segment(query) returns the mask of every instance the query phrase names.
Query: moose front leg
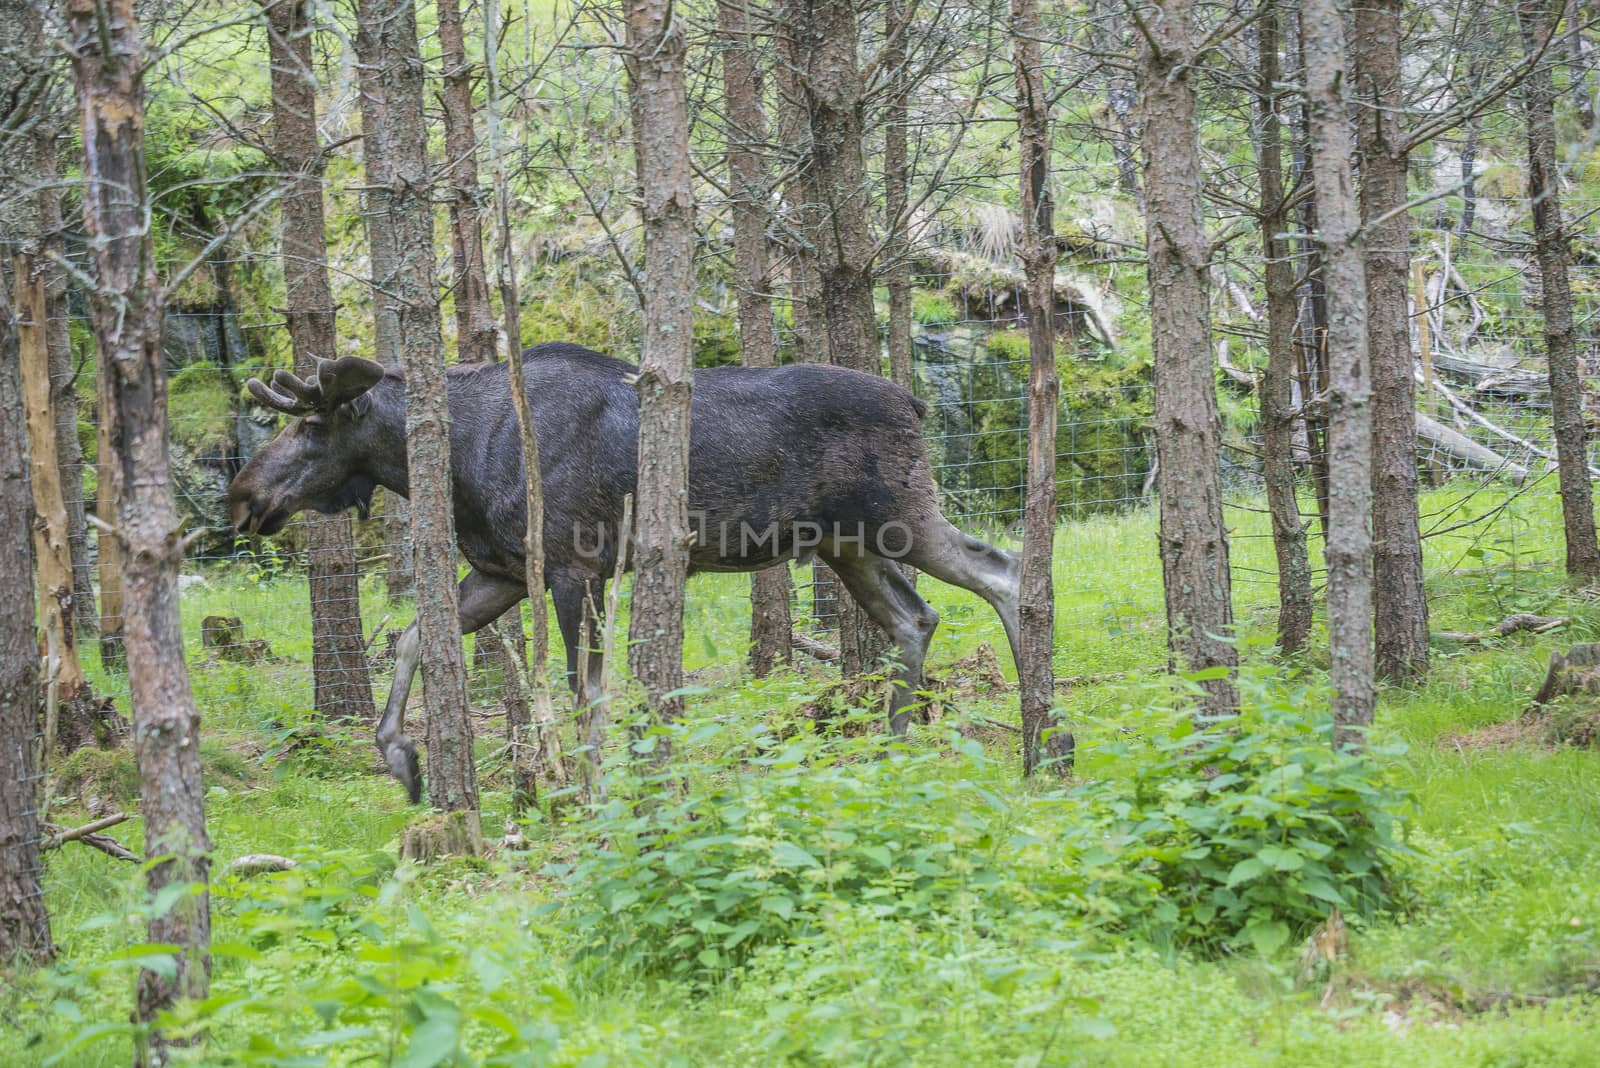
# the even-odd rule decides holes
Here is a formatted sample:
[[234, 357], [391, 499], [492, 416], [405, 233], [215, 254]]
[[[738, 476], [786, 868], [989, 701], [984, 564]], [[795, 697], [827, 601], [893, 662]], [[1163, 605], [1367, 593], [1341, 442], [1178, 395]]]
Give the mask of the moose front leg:
[[[405, 708], [419, 663], [420, 646], [417, 622], [412, 622], [397, 643], [394, 677], [384, 712], [377, 726], [376, 744], [390, 771], [406, 789], [410, 801], [414, 804], [421, 801], [422, 779], [415, 744], [404, 733]], [[524, 586], [474, 570], [459, 582], [459, 617], [462, 635], [473, 633], [498, 618], [527, 595]]]

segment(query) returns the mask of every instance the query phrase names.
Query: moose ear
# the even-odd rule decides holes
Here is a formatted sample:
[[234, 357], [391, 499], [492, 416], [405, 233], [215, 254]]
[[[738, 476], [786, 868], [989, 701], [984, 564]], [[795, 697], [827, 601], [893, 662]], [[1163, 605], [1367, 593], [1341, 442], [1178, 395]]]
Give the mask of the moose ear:
[[366, 405], [371, 401], [363, 396], [384, 377], [384, 368], [378, 363], [358, 357], [349, 356], [334, 360], [318, 359], [317, 376], [321, 388], [324, 410], [331, 411], [343, 403], [360, 399], [362, 403], [358, 407], [358, 414], [362, 414]]

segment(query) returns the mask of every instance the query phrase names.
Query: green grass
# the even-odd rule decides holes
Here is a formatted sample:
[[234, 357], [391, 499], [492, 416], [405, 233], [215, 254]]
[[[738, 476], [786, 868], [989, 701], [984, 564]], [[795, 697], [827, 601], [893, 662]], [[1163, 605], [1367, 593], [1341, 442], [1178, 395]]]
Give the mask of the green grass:
[[[1591, 998], [1600, 964], [1600, 756], [1530, 744], [1485, 748], [1469, 732], [1519, 715], [1552, 649], [1600, 636], [1600, 610], [1560, 582], [1559, 503], [1544, 487], [1511, 501], [1490, 529], [1463, 528], [1427, 544], [1434, 629], [1482, 629], [1511, 610], [1570, 615], [1567, 630], [1476, 649], [1439, 649], [1427, 682], [1383, 691], [1375, 742], [1406, 747], [1384, 765], [1413, 799], [1390, 907], [1352, 925], [1351, 953], [1324, 974], [1299, 976], [1298, 939], [1266, 960], [1247, 950], [1204, 954], [1147, 933], [1138, 916], [1111, 922], [1054, 891], [1053, 850], [1070, 837], [1076, 808], [1018, 783], [1014, 736], [991, 728], [958, 745], [949, 728], [974, 716], [1015, 722], [1014, 693], [956, 695], [946, 721], [917, 731], [907, 761], [846, 765], [813, 783], [821, 826], [885, 827], [909, 848], [951, 842], [956, 862], [970, 856], [973, 881], [907, 912], [867, 899], [841, 899], [789, 939], [763, 946], [739, 967], [675, 979], [584, 952], [597, 933], [631, 938], [625, 916], [594, 924], [572, 859], [585, 853], [589, 825], [571, 810], [544, 811], [529, 829], [530, 853], [419, 869], [394, 866], [395, 837], [414, 812], [377, 768], [365, 731], [309, 734], [309, 638], [303, 580], [235, 569], [184, 595], [186, 646], [204, 719], [208, 816], [219, 870], [243, 852], [281, 852], [302, 860], [299, 871], [243, 882], [223, 878], [213, 893], [218, 956], [196, 1064], [312, 1064], [811, 1065], [1095, 1064], [1575, 1065], [1592, 1063], [1600, 1026]], [[123, 1065], [144, 904], [134, 868], [73, 845], [50, 854], [46, 886], [61, 963], [0, 976], [0, 1064]], [[814, 665], [755, 682], [739, 669], [749, 619], [743, 579], [708, 575], [691, 584], [686, 663], [707, 693], [694, 701], [702, 736], [677, 750], [692, 791], [772, 774], [746, 757], [809, 735], [792, 710], [830, 679]], [[1150, 671], [1164, 663], [1155, 514], [1142, 511], [1063, 526], [1057, 544], [1057, 672], [1068, 677]], [[1079, 733], [1082, 777], [1125, 776], [1117, 746], [1154, 717], [1148, 674], [1081, 684], [1062, 695]], [[1247, 646], [1269, 632], [1274, 594], [1265, 518], [1245, 499], [1230, 512], [1239, 620]], [[996, 619], [977, 599], [924, 578], [920, 586], [944, 617], [931, 659], [936, 667], [1001, 639]], [[284, 659], [267, 665], [205, 665], [198, 620], [212, 612], [239, 616]], [[1453, 486], [1426, 495], [1427, 524], [1448, 525], [1507, 500]], [[402, 626], [410, 609], [363, 587], [365, 625]], [[502, 776], [484, 776], [485, 827], [497, 831], [509, 802]], [[840, 792], [858, 777], [872, 804], [862, 808]], [[116, 782], [116, 769], [92, 769], [72, 781]], [[100, 688], [115, 693], [119, 682], [91, 665]], [[62, 1054], [101, 1025], [110, 1033]], [[117, 832], [137, 844], [137, 821]]]

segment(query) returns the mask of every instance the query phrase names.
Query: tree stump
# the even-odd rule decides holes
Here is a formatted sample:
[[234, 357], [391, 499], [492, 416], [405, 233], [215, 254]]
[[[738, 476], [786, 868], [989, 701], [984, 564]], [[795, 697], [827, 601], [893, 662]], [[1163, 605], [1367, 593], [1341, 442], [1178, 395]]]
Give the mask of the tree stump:
[[484, 848], [478, 812], [470, 810], [430, 813], [411, 823], [402, 833], [400, 851], [402, 859], [425, 864], [447, 856], [481, 856]]
[[272, 654], [269, 644], [263, 639], [245, 639], [241, 618], [233, 616], [210, 615], [204, 618], [201, 625], [202, 646], [218, 659], [237, 663], [255, 663], [269, 659]]
[[1544, 682], [1534, 698], [1530, 711], [1548, 704], [1560, 696], [1600, 693], [1600, 643], [1583, 643], [1574, 646], [1564, 654], [1559, 651], [1553, 652]]

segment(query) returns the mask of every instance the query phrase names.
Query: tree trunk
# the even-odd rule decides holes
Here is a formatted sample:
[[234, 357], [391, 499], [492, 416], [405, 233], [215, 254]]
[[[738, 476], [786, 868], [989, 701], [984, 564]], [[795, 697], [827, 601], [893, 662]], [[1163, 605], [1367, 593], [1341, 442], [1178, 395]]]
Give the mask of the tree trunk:
[[34, 595], [32, 546], [33, 504], [29, 487], [29, 461], [21, 385], [18, 372], [19, 340], [8, 294], [0, 283], [0, 961], [7, 965], [18, 958], [40, 964], [53, 956], [53, 943], [42, 891], [41, 828], [36, 806], [36, 747], [39, 735], [39, 661], [34, 629]]
[[[789, 255], [788, 282], [795, 362], [827, 363], [830, 351], [826, 318], [823, 311], [818, 250], [823, 240], [821, 212], [808, 163], [811, 153], [809, 116], [800, 74], [806, 57], [806, 0], [775, 0], [775, 23], [779, 60], [773, 67], [777, 94], [778, 144], [785, 153], [783, 163], [790, 175], [782, 192], [789, 223], [787, 243]], [[839, 598], [842, 592], [832, 571], [819, 561], [812, 564], [811, 598], [813, 619], [822, 630], [835, 629], [839, 622]]]
[[[1572, 299], [1568, 274], [1569, 240], [1561, 209], [1554, 115], [1554, 91], [1549, 66], [1541, 62], [1528, 73], [1523, 89], [1528, 138], [1528, 181], [1542, 291], [1542, 309], [1564, 524], [1567, 575], [1578, 583], [1600, 577], [1600, 548], [1597, 544], [1587, 460], [1587, 436], [1583, 416], [1583, 382], [1577, 359]], [[1526, 55], [1534, 56], [1554, 27], [1548, 0], [1519, 0], [1517, 10]]]
[[1329, 506], [1325, 556], [1328, 576], [1327, 617], [1337, 745], [1360, 746], [1363, 729], [1372, 723], [1375, 700], [1372, 641], [1372, 419], [1364, 249], [1350, 164], [1351, 129], [1348, 115], [1346, 49], [1343, 14], [1336, 0], [1304, 0], [1301, 17], [1314, 188], [1327, 308], [1327, 394]]
[[[694, 278], [694, 206], [689, 151], [689, 120], [684, 71], [687, 26], [675, 18], [671, 0], [627, 0], [625, 6], [630, 105], [641, 184], [641, 214], [644, 225], [644, 338], [637, 384], [640, 402], [635, 563], [629, 636], [630, 663], [657, 721], [671, 722], [682, 712], [682, 698], [665, 696], [682, 687], [683, 610], [689, 553], [687, 499], [691, 393]], [[667, 759], [666, 739], [661, 739], [655, 751], [659, 762]]]
[[[100, 410], [110, 448], [103, 465], [112, 479], [101, 495], [115, 501], [126, 615], [124, 632], [147, 857], [170, 857], [148, 868], [147, 885], [152, 896], [176, 882], [199, 888], [148, 919], [148, 941], [175, 945], [176, 969], [139, 972], [137, 1018], [148, 1023], [181, 998], [204, 998], [209, 984], [209, 842], [205, 825], [199, 749], [199, 717], [183, 658], [177, 580], [185, 552], [172, 488], [167, 443], [167, 385], [160, 346], [164, 295], [155, 275], [144, 153], [144, 53], [131, 0], [69, 0], [70, 45], [85, 152], [84, 233], [93, 257], [93, 325], [101, 356]], [[162, 1035], [156, 1034], [153, 1060], [164, 1061]]]
[[452, 240], [451, 287], [454, 294], [457, 329], [458, 356], [461, 362], [494, 362], [497, 358], [497, 331], [490, 301], [484, 257], [478, 197], [477, 139], [473, 121], [472, 90], [473, 70], [466, 57], [459, 0], [438, 0], [437, 7], [444, 84], [442, 95]]
[[[805, 163], [820, 210], [817, 232], [822, 309], [827, 321], [828, 352], [831, 364], [873, 374], [882, 373], [873, 298], [872, 245], [868, 224], [869, 188], [863, 153], [863, 91], [857, 63], [858, 33], [855, 5], [848, 0], [803, 0], [795, 6], [803, 14], [800, 30], [804, 61], [798, 75], [809, 123], [810, 153]], [[888, 649], [888, 637], [853, 603], [842, 588], [835, 587], [840, 621], [841, 666], [848, 677], [871, 671]]]
[[54, 107], [42, 116], [34, 138], [36, 167], [42, 186], [37, 195], [42, 246], [41, 269], [45, 270], [48, 326], [46, 332], [58, 463], [60, 483], [67, 510], [67, 538], [73, 573], [73, 612], [75, 628], [80, 635], [96, 635], [99, 628], [93, 584], [93, 571], [88, 558], [88, 535], [83, 479], [84, 458], [78, 434], [78, 403], [70, 333], [67, 272], [49, 263], [51, 255], [64, 256], [62, 197], [59, 186], [60, 166], [56, 145], [62, 119]]
[[[402, 339], [393, 286], [399, 267], [399, 247], [395, 232], [396, 221], [387, 191], [391, 182], [392, 161], [387, 157], [381, 136], [388, 108], [384, 71], [390, 61], [378, 53], [377, 31], [363, 20], [355, 39], [362, 124], [362, 151], [365, 182], [363, 216], [368, 237], [375, 360], [387, 367], [400, 366]], [[396, 493], [383, 491], [383, 516], [386, 548], [385, 587], [390, 598], [409, 596], [414, 590], [414, 553], [411, 539], [408, 502]]]
[[1279, 117], [1282, 73], [1279, 52], [1282, 43], [1280, 0], [1267, 0], [1258, 23], [1257, 162], [1260, 195], [1258, 224], [1262, 237], [1265, 279], [1268, 359], [1262, 383], [1260, 400], [1263, 431], [1263, 471], [1277, 563], [1279, 595], [1278, 646], [1284, 654], [1295, 654], [1307, 646], [1312, 620], [1312, 592], [1305, 523], [1299, 513], [1294, 466], [1294, 338], [1296, 311], [1295, 269], [1285, 237], [1290, 221], [1284, 192], [1282, 124]]
[[1053, 549], [1056, 518], [1056, 438], [1059, 383], [1056, 372], [1054, 319], [1056, 247], [1053, 226], [1053, 204], [1049, 184], [1049, 97], [1040, 56], [1041, 26], [1037, 0], [1011, 0], [1023, 233], [1019, 251], [1024, 266], [1029, 350], [1029, 427], [1020, 601], [1021, 633], [1019, 674], [1024, 776], [1033, 774], [1047, 755], [1070, 758], [1071, 738], [1054, 728], [1054, 622]]
[[[734, 238], [734, 261], [742, 358], [745, 366], [766, 367], [776, 366], [776, 343], [771, 295], [771, 278], [767, 240], [769, 179], [762, 147], [767, 137], [762, 87], [753, 30], [741, 0], [722, 0], [718, 5], [727, 129], [727, 159]], [[790, 578], [787, 564], [754, 573], [751, 583], [750, 665], [755, 677], [764, 677], [791, 658]]]
[[376, 141], [385, 161], [386, 181], [373, 183], [380, 211], [388, 209], [395, 241], [395, 272], [383, 289], [393, 301], [400, 334], [400, 357], [406, 380], [406, 436], [411, 526], [422, 681], [426, 708], [429, 800], [437, 810], [477, 813], [478, 801], [459, 614], [453, 517], [448, 409], [439, 305], [434, 288], [434, 226], [423, 101], [423, 80], [412, 0], [362, 0], [359, 39], [367, 43], [363, 62], [378, 64], [383, 102]]
[[[525, 513], [524, 569], [533, 622], [533, 657], [529, 672], [533, 739], [528, 738], [529, 723], [517, 723], [508, 702], [508, 731], [513, 763], [513, 814], [532, 808], [537, 798], [535, 768], [542, 766], [548, 780], [559, 789], [568, 782], [549, 685], [548, 668], [548, 620], [545, 595], [542, 476], [536, 430], [526, 395], [521, 343], [520, 300], [515, 270], [510, 219], [510, 196], [501, 137], [497, 49], [500, 25], [497, 0], [485, 0], [484, 8], [489, 150], [493, 168], [496, 214], [497, 278], [504, 314], [504, 333], [522, 453]], [[520, 606], [517, 625], [520, 631]]]
[[1361, 173], [1361, 215], [1366, 246], [1367, 323], [1372, 395], [1372, 497], [1375, 669], [1378, 676], [1402, 681], [1425, 674], [1429, 655], [1428, 618], [1419, 523], [1414, 386], [1409, 307], [1411, 217], [1406, 210], [1408, 147], [1402, 121], [1404, 102], [1401, 66], [1401, 0], [1365, 0], [1354, 7], [1356, 93], [1359, 97], [1357, 136]]
[[[1327, 317], [1321, 245], [1316, 242], [1317, 220], [1314, 197], [1302, 196], [1296, 211], [1300, 262], [1304, 264], [1299, 299], [1297, 350], [1298, 395], [1304, 410], [1303, 423], [1319, 528], [1325, 541], [1328, 530], [1328, 463], [1326, 410], [1321, 403], [1305, 403], [1306, 399], [1323, 397], [1327, 387]], [[1297, 68], [1290, 80], [1302, 88], [1302, 98], [1294, 111], [1293, 164], [1293, 184], [1308, 185], [1314, 162], [1308, 124], [1308, 111], [1303, 98], [1306, 66], [1298, 19], [1281, 26], [1286, 38], [1286, 52], [1297, 59]]]
[[[297, 374], [314, 377], [317, 357], [333, 358], [337, 351], [333, 298], [325, 265], [328, 257], [322, 194], [323, 158], [317, 135], [316, 86], [312, 65], [312, 27], [304, 0], [286, 0], [266, 5], [269, 26], [275, 167], [288, 176], [280, 202], [282, 251], [289, 329]], [[350, 515], [306, 515], [315, 708], [329, 719], [368, 722], [376, 716], [360, 610], [359, 576]]]
[[[1228, 544], [1223, 523], [1219, 451], [1220, 429], [1213, 370], [1207, 283], [1209, 255], [1202, 219], [1204, 170], [1199, 150], [1194, 91], [1189, 75], [1194, 56], [1191, 0], [1161, 0], [1150, 40], [1142, 40], [1138, 68], [1141, 88], [1148, 262], [1154, 358], [1154, 414], [1157, 445], [1161, 551], [1171, 654], [1183, 670], [1230, 669], [1236, 664]], [[1204, 680], [1206, 714], [1227, 715], [1237, 704], [1231, 675]]]
[[910, 174], [908, 151], [909, 98], [912, 78], [906, 68], [910, 12], [907, 0], [888, 0], [885, 10], [885, 41], [882, 65], [891, 72], [891, 92], [884, 116], [884, 208], [885, 220], [884, 277], [889, 299], [889, 318], [887, 334], [890, 379], [907, 390], [913, 389], [912, 280], [908, 209]]
[[95, 703], [80, 662], [73, 608], [74, 577], [69, 542], [69, 515], [62, 491], [51, 380], [45, 273], [27, 252], [13, 256], [21, 379], [29, 444], [30, 478], [34, 510], [34, 557], [38, 595], [38, 620], [43, 630], [50, 674], [46, 694], [43, 762], [46, 769], [53, 765], [62, 721], [59, 710], [66, 707], [68, 722], [78, 722], [94, 714]]

